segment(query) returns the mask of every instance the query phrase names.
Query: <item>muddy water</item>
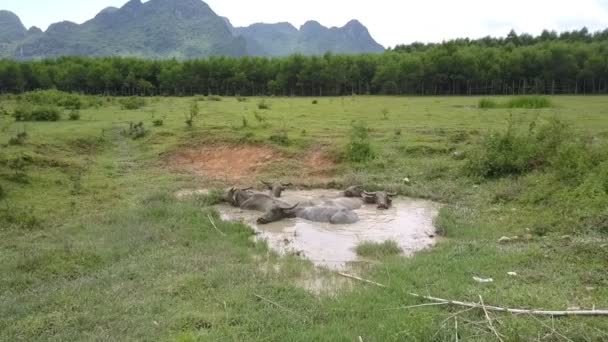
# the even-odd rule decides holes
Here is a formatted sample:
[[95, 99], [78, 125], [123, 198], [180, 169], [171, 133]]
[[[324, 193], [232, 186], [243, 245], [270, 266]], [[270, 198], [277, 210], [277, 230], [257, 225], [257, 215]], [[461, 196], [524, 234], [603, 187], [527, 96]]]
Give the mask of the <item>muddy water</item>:
[[[317, 265], [324, 266], [334, 269], [344, 269], [348, 263], [359, 261], [354, 249], [360, 242], [367, 241], [383, 242], [387, 240], [395, 240], [407, 256], [433, 245], [435, 230], [433, 220], [437, 214], [440, 206], [436, 203], [422, 200], [403, 198], [394, 198], [392, 209], [381, 211], [376, 209], [375, 205], [365, 205], [354, 211], [359, 215], [360, 221], [350, 225], [336, 225], [306, 221], [298, 218], [285, 220], [266, 225], [258, 225], [255, 220], [261, 216], [260, 212], [242, 210], [226, 205], [219, 205], [217, 208], [223, 219], [241, 221], [251, 226], [258, 232], [260, 238], [267, 240], [269, 246], [280, 253], [296, 253], [310, 260]], [[295, 201], [300, 202], [307, 199], [313, 201], [321, 197], [331, 198], [339, 195], [336, 191], [316, 190], [312, 191], [290, 191], [283, 199], [289, 202]]]

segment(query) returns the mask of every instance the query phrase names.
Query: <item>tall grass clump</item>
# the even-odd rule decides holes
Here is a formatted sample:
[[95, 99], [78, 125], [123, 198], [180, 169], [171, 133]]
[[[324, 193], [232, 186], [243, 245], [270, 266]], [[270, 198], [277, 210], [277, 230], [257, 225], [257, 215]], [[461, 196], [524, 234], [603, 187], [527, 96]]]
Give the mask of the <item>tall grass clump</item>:
[[534, 109], [549, 108], [553, 106], [551, 101], [548, 98], [539, 96], [523, 96], [521, 97], [516, 97], [511, 99], [506, 102], [505, 107], [510, 108], [517, 108]]
[[269, 110], [271, 107], [270, 103], [268, 103], [264, 100], [261, 100], [258, 104], [258, 109], [263, 110]]
[[394, 255], [398, 255], [403, 252], [396, 241], [389, 240], [381, 243], [369, 241], [365, 241], [361, 243], [357, 246], [355, 250], [358, 255], [364, 257], [378, 258], [382, 258]]
[[35, 106], [25, 105], [21, 105], [15, 109], [13, 115], [16, 121], [56, 121], [60, 120], [61, 116], [60, 110], [56, 107], [51, 105]]
[[479, 145], [471, 152], [468, 162], [467, 169], [471, 175], [483, 178], [497, 178], [506, 176], [521, 175], [537, 170], [551, 172], [564, 180], [581, 178], [588, 169], [597, 165], [602, 159], [602, 153], [592, 146], [586, 141], [577, 136], [569, 125], [555, 118], [537, 126], [534, 121], [527, 131], [518, 130], [510, 119], [505, 132], [494, 132], [486, 136]]
[[37, 91], [28, 92], [20, 96], [20, 101], [35, 105], [52, 105], [65, 108], [65, 109], [76, 110], [94, 107], [100, 107], [103, 102], [100, 98], [93, 96], [78, 95], [55, 90], [41, 90]]
[[478, 108], [484, 109], [505, 108], [513, 109], [515, 108], [532, 109], [536, 109], [549, 108], [553, 106], [552, 102], [548, 98], [540, 96], [519, 96], [510, 99], [504, 102], [496, 102], [495, 100], [486, 98], [481, 99], [478, 104]]
[[121, 105], [121, 109], [126, 110], [136, 110], [141, 108], [145, 106], [146, 104], [145, 98], [134, 96], [132, 97], [124, 98], [119, 101], [120, 105]]
[[352, 162], [359, 163], [363, 163], [372, 160], [375, 156], [374, 152], [372, 148], [369, 136], [369, 129], [362, 123], [355, 123], [351, 129], [350, 140], [349, 144], [346, 147], [345, 155], [346, 159]]
[[483, 98], [479, 101], [478, 106], [478, 107], [484, 109], [488, 109], [497, 108], [498, 106], [498, 104], [493, 100], [485, 98]]

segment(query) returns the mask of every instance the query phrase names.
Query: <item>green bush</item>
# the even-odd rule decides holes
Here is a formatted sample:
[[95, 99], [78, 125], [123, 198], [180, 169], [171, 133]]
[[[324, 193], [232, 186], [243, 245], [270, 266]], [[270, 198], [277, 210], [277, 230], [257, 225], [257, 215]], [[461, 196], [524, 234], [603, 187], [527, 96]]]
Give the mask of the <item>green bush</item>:
[[519, 108], [534, 109], [547, 108], [552, 107], [552, 102], [548, 98], [539, 96], [523, 96], [521, 97], [517, 97], [513, 98], [506, 102], [505, 106], [508, 108]]
[[11, 137], [8, 142], [9, 145], [14, 145], [12, 146], [20, 145], [24, 145], [26, 141], [28, 136], [27, 132], [24, 131], [19, 133], [14, 137]]
[[557, 119], [552, 119], [538, 127], [533, 123], [527, 132], [517, 131], [510, 121], [505, 132], [494, 132], [484, 138], [480, 144], [470, 154], [467, 167], [470, 174], [481, 178], [497, 178], [512, 175], [520, 175], [536, 170], [543, 170], [553, 173], [561, 179], [576, 183], [581, 181], [589, 170], [602, 162], [606, 156], [588, 143], [577, 138], [572, 130], [568, 125]]
[[312, 103], [314, 105], [318, 104], [318, 100], [313, 100]]
[[209, 100], [207, 101], [214, 101], [218, 102], [222, 101], [222, 97], [215, 95], [209, 95], [207, 99]]
[[133, 97], [124, 98], [120, 100], [119, 101], [120, 105], [123, 110], [136, 110], [141, 108], [145, 106], [146, 102], [144, 98], [140, 97], [133, 96]]
[[371, 146], [368, 132], [368, 128], [362, 123], [357, 123], [353, 125], [351, 132], [350, 143], [346, 147], [345, 155], [346, 159], [352, 162], [361, 163], [369, 161], [374, 159], [375, 155]]
[[77, 121], [80, 120], [80, 112], [77, 110], [72, 110], [69, 115], [69, 120], [73, 121]]
[[83, 109], [91, 107], [99, 107], [104, 103], [100, 98], [93, 96], [87, 96], [68, 93], [56, 90], [42, 90], [40, 91], [34, 91], [23, 94], [20, 99], [24, 102], [35, 105], [52, 105], [69, 109]]
[[34, 107], [25, 105], [27, 106], [20, 106], [14, 110], [13, 115], [17, 121], [58, 121], [61, 116], [60, 111], [57, 107], [49, 106], [36, 106]]
[[157, 119], [159, 120], [154, 120], [153, 122], [153, 126], [158, 127], [162, 126], [164, 125], [164, 121], [161, 119]]
[[264, 100], [261, 100], [258, 104], [258, 109], [263, 110], [269, 110], [271, 107], [270, 103], [268, 103]]
[[236, 98], [238, 102], [246, 102], [249, 100], [245, 97], [238, 97]]
[[478, 104], [478, 108], [486, 109], [501, 108], [516, 108], [535, 109], [548, 108], [553, 106], [552, 102], [548, 98], [539, 96], [519, 96], [510, 99], [505, 102], [499, 103], [492, 99], [484, 98], [480, 100]]
[[287, 131], [285, 130], [280, 130], [271, 135], [269, 138], [270, 141], [276, 144], [284, 146], [289, 146], [290, 142]]
[[129, 125], [129, 127], [128, 131], [123, 132], [128, 136], [135, 140], [145, 137], [148, 133], [144, 126], [143, 122], [138, 122], [140, 123], [135, 124], [131, 122]]
[[478, 106], [479, 108], [488, 109], [497, 108], [498, 106], [498, 104], [493, 100], [485, 98], [484, 98], [480, 100]]

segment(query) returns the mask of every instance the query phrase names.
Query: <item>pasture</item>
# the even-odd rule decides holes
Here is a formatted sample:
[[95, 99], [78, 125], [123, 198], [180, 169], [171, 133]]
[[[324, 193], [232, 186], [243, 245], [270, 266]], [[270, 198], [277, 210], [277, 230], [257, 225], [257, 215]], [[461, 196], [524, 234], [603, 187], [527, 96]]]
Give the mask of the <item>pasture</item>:
[[[0, 340], [169, 340], [354, 341], [499, 340], [597, 341], [608, 339], [607, 317], [576, 317], [554, 318], [489, 312], [492, 330], [483, 311], [445, 305], [416, 306], [425, 302], [409, 293], [473, 302], [506, 307], [554, 310], [608, 308], [608, 97], [552, 96], [547, 108], [479, 108], [480, 97], [391, 97], [253, 98], [211, 97], [126, 99], [82, 96], [78, 106], [57, 102], [59, 121], [16, 121], [12, 114], [48, 96], [4, 95], [0, 101]], [[252, 238], [253, 232], [242, 224], [221, 222], [209, 205], [217, 203], [217, 196], [187, 196], [178, 201], [174, 193], [185, 189], [222, 188], [233, 185], [258, 186], [260, 180], [291, 182], [302, 188], [341, 188], [358, 183], [371, 190], [387, 189], [406, 196], [433, 200], [444, 204], [435, 223], [441, 239], [437, 246], [408, 258], [380, 250], [384, 245], [362, 246], [370, 261], [353, 266], [352, 273], [387, 286], [383, 288], [343, 278], [328, 270], [320, 270], [295, 255], [280, 257]], [[315, 280], [342, 285], [311, 292], [301, 285]], [[492, 283], [478, 283], [473, 277], [494, 279]], [[213, 217], [220, 234], [208, 218]]]

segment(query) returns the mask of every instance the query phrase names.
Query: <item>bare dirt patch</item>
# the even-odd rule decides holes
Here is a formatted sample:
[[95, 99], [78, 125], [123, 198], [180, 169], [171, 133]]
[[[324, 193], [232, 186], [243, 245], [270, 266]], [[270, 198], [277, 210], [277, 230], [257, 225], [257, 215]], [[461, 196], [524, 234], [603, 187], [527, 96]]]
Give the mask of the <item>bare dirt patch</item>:
[[234, 182], [241, 182], [255, 179], [261, 171], [271, 163], [282, 159], [278, 151], [266, 146], [244, 145], [237, 146], [212, 146], [196, 149], [192, 149], [182, 150], [171, 155], [168, 160], [169, 167], [175, 170], [187, 172], [213, 179]]
[[304, 160], [304, 167], [308, 175], [314, 177], [328, 177], [334, 174], [336, 168], [336, 164], [332, 157], [331, 157], [321, 150], [316, 150], [309, 153]]

